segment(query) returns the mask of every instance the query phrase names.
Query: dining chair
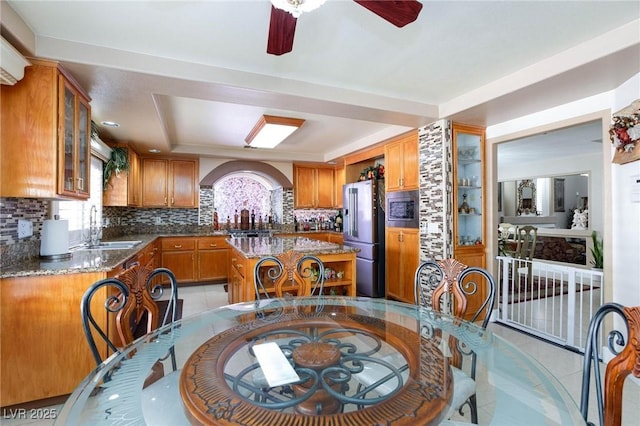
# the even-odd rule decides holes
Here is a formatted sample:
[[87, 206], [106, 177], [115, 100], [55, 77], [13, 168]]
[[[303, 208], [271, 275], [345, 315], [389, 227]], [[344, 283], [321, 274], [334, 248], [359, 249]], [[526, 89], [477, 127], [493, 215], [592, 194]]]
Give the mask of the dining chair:
[[[181, 314], [178, 302], [178, 285], [175, 276], [171, 270], [164, 268], [149, 269], [136, 263], [113, 278], [101, 280], [93, 284], [85, 293], [81, 302], [81, 313], [84, 332], [97, 365], [101, 364], [108, 356], [110, 351], [115, 353], [128, 344], [134, 341], [140, 330], [147, 334], [159, 327], [175, 322]], [[146, 424], [187, 424], [177, 384], [180, 374], [177, 365], [174, 348], [172, 346], [166, 356], [154, 363], [143, 385], [142, 394], [142, 408]], [[93, 300], [95, 296], [106, 299], [101, 309], [106, 309], [106, 320], [98, 322], [92, 309], [99, 309]], [[100, 352], [95, 338], [96, 333], [107, 345], [107, 352]], [[163, 298], [164, 290], [162, 277], [166, 277], [169, 287], [169, 298]], [[163, 361], [169, 358], [173, 372], [165, 375]], [[109, 331], [109, 324], [115, 324], [115, 331]], [[164, 308], [158, 308], [158, 302], [163, 302]]]
[[268, 299], [273, 295], [278, 298], [292, 296], [306, 296], [323, 294], [325, 279], [325, 270], [323, 262], [318, 257], [291, 250], [277, 256], [266, 256], [261, 258], [254, 267], [254, 283], [257, 300]]
[[513, 257], [516, 258], [516, 268], [518, 283], [520, 278], [524, 276], [529, 287], [533, 284], [532, 263], [536, 247], [537, 233], [537, 227], [526, 225], [527, 226], [518, 227], [515, 234], [516, 242], [516, 248]]
[[[599, 308], [591, 319], [588, 330], [587, 339], [584, 356], [580, 408], [582, 416], [589, 425], [594, 425], [588, 419], [592, 366], [595, 385], [597, 406], [598, 404], [599, 425], [616, 426], [621, 425], [622, 417], [622, 402], [624, 382], [626, 377], [631, 374], [640, 379], [640, 306], [632, 307], [625, 307], [617, 303], [606, 303]], [[606, 364], [603, 384], [600, 366], [602, 358], [600, 349], [604, 344], [614, 357]], [[609, 314], [614, 318], [613, 327], [604, 338], [600, 336], [601, 325]]]
[[[438, 261], [428, 260], [421, 263], [416, 270], [414, 284], [414, 300], [416, 304], [429, 307], [437, 311], [449, 314], [459, 318], [465, 318], [472, 322], [478, 322], [483, 329], [487, 326], [493, 308], [496, 285], [493, 276], [487, 271], [478, 267], [470, 267], [454, 259], [450, 258]], [[449, 411], [445, 418], [449, 419], [456, 411], [463, 415], [463, 409], [466, 404], [470, 407], [471, 423], [478, 424], [478, 415], [476, 395], [476, 354], [459, 345], [455, 339], [451, 338], [445, 349], [450, 353], [453, 378], [453, 395]], [[462, 370], [463, 362], [466, 357], [470, 357], [469, 374]]]
[[[178, 286], [176, 278], [172, 271], [166, 268], [157, 268], [152, 270], [136, 262], [131, 267], [115, 276], [126, 285], [133, 297], [129, 298], [122, 309], [116, 315], [115, 324], [121, 347], [126, 345], [160, 327], [180, 319], [182, 315], [182, 300], [178, 298]], [[171, 359], [172, 370], [177, 371], [175, 352], [172, 347], [168, 355]], [[168, 281], [170, 293], [168, 298], [163, 297], [164, 293], [163, 278]], [[159, 367], [163, 364], [158, 361]]]

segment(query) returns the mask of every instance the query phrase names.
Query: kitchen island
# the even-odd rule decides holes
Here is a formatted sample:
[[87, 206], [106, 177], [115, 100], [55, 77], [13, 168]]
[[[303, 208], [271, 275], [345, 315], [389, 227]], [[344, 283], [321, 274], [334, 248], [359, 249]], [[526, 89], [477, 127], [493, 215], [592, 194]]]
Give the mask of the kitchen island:
[[281, 237], [261, 237], [231, 238], [227, 240], [231, 250], [230, 259], [228, 293], [229, 303], [235, 303], [255, 300], [254, 269], [258, 260], [265, 256], [277, 256], [291, 250], [308, 255], [314, 255], [322, 261], [325, 267], [325, 274], [330, 276], [325, 280], [324, 288], [327, 293], [332, 294], [351, 296], [356, 296], [356, 257], [357, 249], [329, 242], [297, 236], [283, 236]]

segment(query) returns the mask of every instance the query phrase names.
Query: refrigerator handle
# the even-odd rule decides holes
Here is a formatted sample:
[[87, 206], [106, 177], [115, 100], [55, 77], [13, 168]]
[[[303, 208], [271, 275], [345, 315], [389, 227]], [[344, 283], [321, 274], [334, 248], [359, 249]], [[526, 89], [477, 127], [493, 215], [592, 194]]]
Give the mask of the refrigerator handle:
[[358, 233], [357, 224], [358, 210], [357, 212], [358, 204], [357, 193], [357, 189], [352, 189], [350, 195], [350, 206], [354, 213], [350, 215], [350, 228], [349, 235], [353, 237], [357, 237]]

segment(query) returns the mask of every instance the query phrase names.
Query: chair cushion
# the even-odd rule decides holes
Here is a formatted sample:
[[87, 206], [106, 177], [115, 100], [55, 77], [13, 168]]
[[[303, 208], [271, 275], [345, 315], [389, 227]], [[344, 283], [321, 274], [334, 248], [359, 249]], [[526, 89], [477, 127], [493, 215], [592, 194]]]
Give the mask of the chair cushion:
[[475, 394], [476, 390], [476, 382], [468, 376], [465, 372], [455, 367], [451, 367], [453, 378], [453, 394], [449, 410], [445, 418], [450, 418], [465, 402], [468, 398]]
[[[368, 387], [391, 372], [386, 368], [374, 363], [365, 363], [363, 371], [354, 375], [357, 381]], [[376, 387], [375, 392], [382, 396], [389, 394], [397, 387], [397, 379], [391, 379], [390, 381], [383, 383]], [[398, 368], [406, 364], [404, 357], [398, 353], [394, 353], [392, 354], [381, 357], [381, 360], [389, 363], [395, 367]], [[408, 377], [408, 371], [404, 371], [401, 375], [405, 384]]]

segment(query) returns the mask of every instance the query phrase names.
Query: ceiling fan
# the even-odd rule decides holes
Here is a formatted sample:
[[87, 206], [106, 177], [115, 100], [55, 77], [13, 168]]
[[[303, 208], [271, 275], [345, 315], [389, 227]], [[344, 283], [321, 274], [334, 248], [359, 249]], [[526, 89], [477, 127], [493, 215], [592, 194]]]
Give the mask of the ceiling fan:
[[[398, 1], [384, 0], [353, 0], [357, 3], [387, 21], [398, 27], [402, 27], [416, 20], [422, 8], [422, 4], [415, 0], [402, 0]], [[267, 49], [267, 54], [281, 55], [292, 51], [297, 18], [291, 13], [287, 11], [276, 7], [272, 4]], [[305, 2], [302, 0], [280, 0], [280, 3], [288, 3], [288, 7], [294, 9]]]

